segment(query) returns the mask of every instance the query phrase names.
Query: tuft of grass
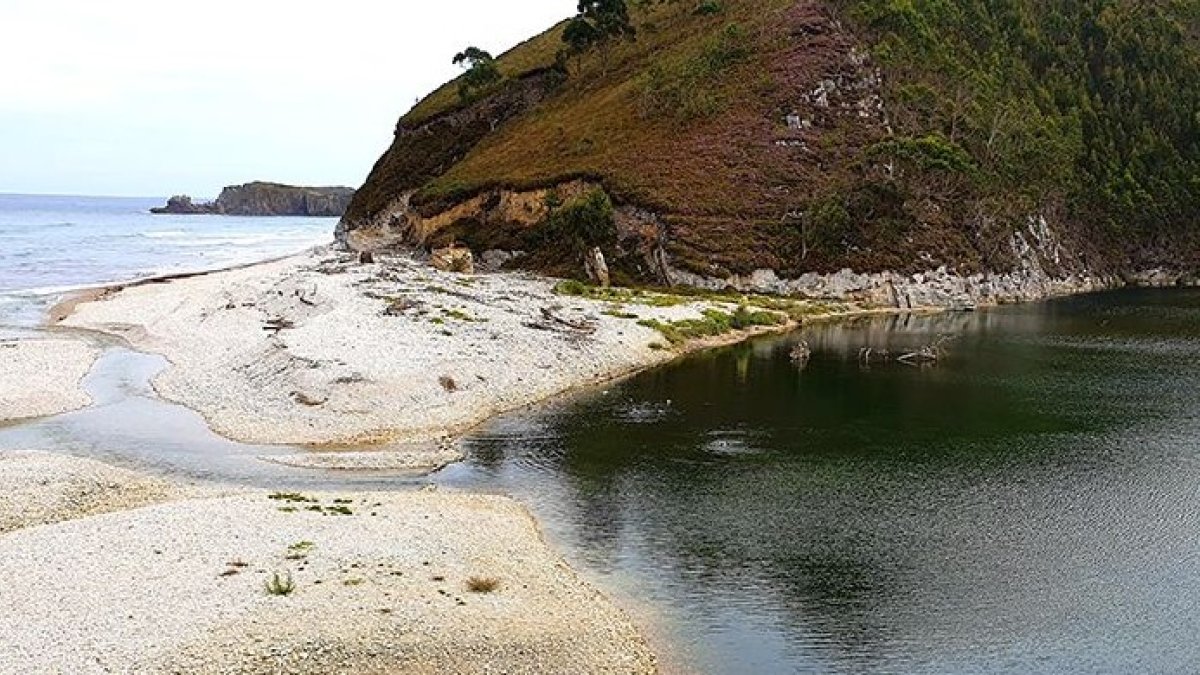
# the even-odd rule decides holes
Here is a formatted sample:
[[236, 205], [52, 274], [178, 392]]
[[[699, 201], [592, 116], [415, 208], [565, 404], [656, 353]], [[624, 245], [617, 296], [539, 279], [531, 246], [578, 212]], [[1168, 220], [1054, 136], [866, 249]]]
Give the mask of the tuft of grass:
[[602, 314], [616, 318], [630, 320], [639, 318], [639, 315], [623, 311], [619, 306], [604, 310]]
[[462, 310], [456, 309], [443, 309], [442, 312], [445, 318], [452, 319], [459, 321], [465, 322], [482, 323], [487, 321], [487, 319], [476, 317]]
[[299, 493], [289, 493], [277, 492], [268, 496], [268, 499], [276, 501], [282, 501], [290, 503], [316, 503], [318, 500]]
[[302, 541], [293, 544], [288, 547], [288, 553], [284, 558], [288, 560], [304, 560], [315, 546], [314, 542], [308, 541]]
[[485, 594], [494, 592], [499, 589], [501, 583], [499, 579], [492, 577], [486, 577], [472, 576], [466, 580], [466, 585], [468, 590], [473, 593]]
[[289, 571], [282, 574], [278, 572], [274, 572], [271, 577], [265, 584], [265, 588], [268, 595], [275, 596], [287, 596], [292, 594], [295, 589], [295, 583]]

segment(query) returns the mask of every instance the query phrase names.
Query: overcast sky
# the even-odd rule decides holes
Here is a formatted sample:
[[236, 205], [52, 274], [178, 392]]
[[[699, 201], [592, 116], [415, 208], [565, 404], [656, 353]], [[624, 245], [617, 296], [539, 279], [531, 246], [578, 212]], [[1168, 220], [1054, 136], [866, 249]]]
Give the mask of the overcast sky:
[[430, 2], [365, 0], [267, 2], [263, 0], [0, 0], [0, 192], [153, 196], [187, 193], [199, 197], [214, 197], [222, 186], [259, 179], [302, 184], [359, 184], [390, 141], [395, 122], [416, 100], [459, 72], [449, 61], [458, 50], [472, 43], [497, 53], [539, 32], [573, 12], [576, 0], [435, 0]]

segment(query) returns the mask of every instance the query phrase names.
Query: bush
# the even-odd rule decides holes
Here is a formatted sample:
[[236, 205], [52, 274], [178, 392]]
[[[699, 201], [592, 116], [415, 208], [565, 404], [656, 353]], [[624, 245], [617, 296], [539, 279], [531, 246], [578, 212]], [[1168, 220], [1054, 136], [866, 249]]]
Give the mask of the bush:
[[614, 208], [610, 198], [602, 189], [594, 189], [585, 195], [568, 202], [550, 215], [542, 229], [543, 243], [563, 245], [567, 245], [579, 252], [613, 241], [616, 237], [614, 217]]

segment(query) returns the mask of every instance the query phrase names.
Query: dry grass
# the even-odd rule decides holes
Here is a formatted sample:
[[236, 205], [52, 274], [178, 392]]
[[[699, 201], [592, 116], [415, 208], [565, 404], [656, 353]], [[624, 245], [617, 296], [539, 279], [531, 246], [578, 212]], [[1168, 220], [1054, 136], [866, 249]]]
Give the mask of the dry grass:
[[[565, 21], [543, 33], [517, 45], [497, 58], [497, 66], [503, 77], [515, 78], [553, 63], [557, 49], [561, 44], [561, 36]], [[404, 124], [414, 125], [459, 107], [461, 103], [458, 93], [458, 80], [455, 79], [443, 85], [419, 102], [401, 119]], [[486, 50], [488, 45], [478, 45]]]
[[485, 577], [473, 576], [467, 579], [466, 584], [467, 589], [472, 593], [485, 594], [491, 593], [499, 589], [501, 584], [499, 579], [492, 577]]

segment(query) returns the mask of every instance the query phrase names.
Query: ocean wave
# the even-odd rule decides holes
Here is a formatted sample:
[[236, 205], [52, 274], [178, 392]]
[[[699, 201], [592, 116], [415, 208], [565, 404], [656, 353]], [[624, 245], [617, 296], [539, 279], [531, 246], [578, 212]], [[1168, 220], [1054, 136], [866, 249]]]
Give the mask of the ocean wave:
[[188, 237], [195, 235], [184, 230], [156, 230], [137, 233], [135, 236], [152, 239], [168, 239]]

